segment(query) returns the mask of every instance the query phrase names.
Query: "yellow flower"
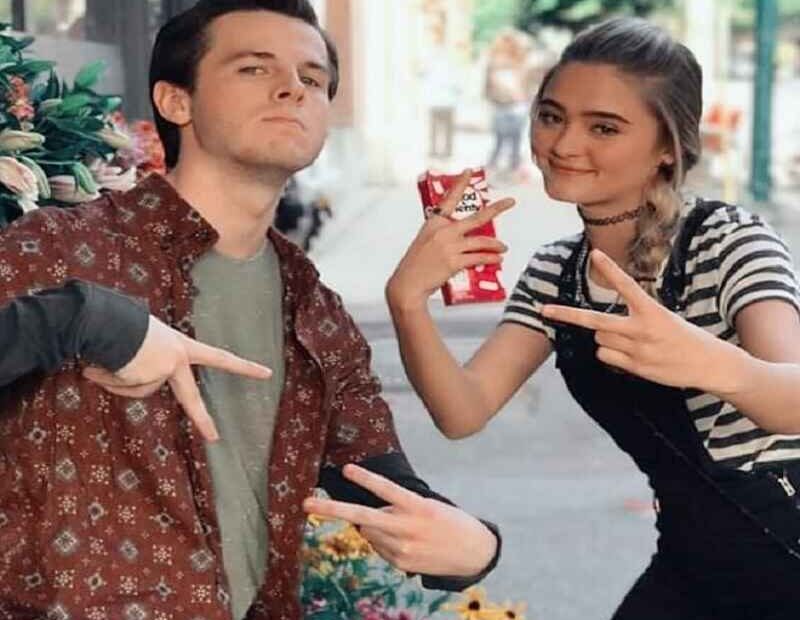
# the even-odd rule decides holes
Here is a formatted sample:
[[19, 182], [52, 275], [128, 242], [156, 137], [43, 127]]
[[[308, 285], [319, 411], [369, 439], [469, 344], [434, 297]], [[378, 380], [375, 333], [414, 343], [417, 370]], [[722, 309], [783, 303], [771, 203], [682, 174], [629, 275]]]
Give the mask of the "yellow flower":
[[465, 591], [458, 602], [445, 604], [442, 608], [443, 610], [450, 611], [457, 613], [462, 620], [499, 620], [499, 616], [500, 610], [487, 600], [484, 588], [474, 586]]
[[325, 538], [320, 546], [322, 553], [335, 561], [351, 560], [365, 557], [373, 553], [371, 545], [363, 538], [355, 527], [349, 525], [340, 531]]
[[520, 603], [513, 605], [507, 601], [498, 611], [498, 620], [526, 620], [525, 613], [527, 606], [525, 603]]
[[329, 561], [323, 560], [313, 569], [323, 577], [327, 577], [334, 572], [334, 568], [333, 564]]
[[313, 528], [317, 528], [321, 526], [324, 522], [332, 521], [329, 518], [314, 514], [310, 514], [307, 519], [308, 524]]

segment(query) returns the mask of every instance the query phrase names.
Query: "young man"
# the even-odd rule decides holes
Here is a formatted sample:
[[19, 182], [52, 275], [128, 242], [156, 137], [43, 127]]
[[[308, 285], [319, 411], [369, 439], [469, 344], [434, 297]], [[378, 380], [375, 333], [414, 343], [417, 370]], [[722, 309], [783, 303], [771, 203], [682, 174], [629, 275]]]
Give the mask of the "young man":
[[369, 370], [369, 347], [335, 294], [320, 283], [316, 270], [300, 251], [270, 229], [276, 205], [288, 176], [311, 163], [322, 149], [338, 77], [337, 56], [305, 0], [202, 0], [159, 32], [151, 65], [151, 87], [157, 124], [166, 149], [169, 176], [151, 176], [126, 194], [114, 194], [71, 210], [43, 209], [13, 223], [0, 237], [0, 275], [8, 299], [76, 278], [111, 287], [146, 302], [152, 314], [184, 334], [268, 365], [274, 373], [269, 381], [255, 381], [204, 369], [199, 371], [201, 392], [221, 439], [211, 444], [181, 413], [173, 390], [161, 389], [163, 379], [143, 378], [136, 387], [111, 369], [85, 368], [82, 361], [67, 362], [56, 374], [14, 386], [0, 420], [0, 617], [167, 619], [300, 619], [298, 591], [304, 509], [313, 510], [312, 489], [322, 485], [334, 498], [366, 505], [319, 506], [354, 518], [380, 553], [408, 572], [423, 573], [426, 586], [457, 589], [479, 580], [497, 561], [500, 541], [489, 527], [447, 503], [416, 478], [398, 444], [389, 411]]

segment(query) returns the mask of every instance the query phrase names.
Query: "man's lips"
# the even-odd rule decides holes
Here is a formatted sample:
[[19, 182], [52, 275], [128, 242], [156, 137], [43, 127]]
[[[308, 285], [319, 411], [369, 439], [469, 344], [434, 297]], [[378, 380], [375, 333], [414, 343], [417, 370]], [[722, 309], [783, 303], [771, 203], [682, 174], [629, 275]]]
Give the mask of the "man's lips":
[[276, 123], [293, 125], [303, 130], [307, 129], [306, 128], [303, 122], [298, 119], [286, 116], [271, 116], [269, 117], [265, 117], [263, 120], [267, 122], [274, 122]]

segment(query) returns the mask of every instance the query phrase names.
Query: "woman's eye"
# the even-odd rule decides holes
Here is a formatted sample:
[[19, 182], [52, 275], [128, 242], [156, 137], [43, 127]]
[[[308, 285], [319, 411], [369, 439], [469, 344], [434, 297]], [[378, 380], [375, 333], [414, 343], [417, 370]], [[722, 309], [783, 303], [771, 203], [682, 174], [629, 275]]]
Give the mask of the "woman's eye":
[[560, 117], [554, 113], [545, 111], [541, 111], [538, 115], [538, 120], [544, 124], [547, 125], [556, 123], [560, 121]]
[[612, 125], [602, 124], [597, 124], [592, 127], [592, 131], [597, 134], [604, 136], [615, 135], [619, 133], [618, 129]]

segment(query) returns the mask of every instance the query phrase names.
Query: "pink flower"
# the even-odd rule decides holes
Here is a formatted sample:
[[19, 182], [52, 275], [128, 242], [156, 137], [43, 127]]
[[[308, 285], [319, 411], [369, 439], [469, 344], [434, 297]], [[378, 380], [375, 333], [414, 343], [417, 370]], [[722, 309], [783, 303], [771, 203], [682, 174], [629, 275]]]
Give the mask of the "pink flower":
[[87, 202], [99, 197], [99, 192], [89, 193], [84, 191], [78, 186], [74, 177], [69, 175], [58, 175], [48, 178], [52, 193], [53, 198], [62, 202], [73, 204]]
[[126, 191], [132, 188], [136, 183], [136, 168], [132, 166], [124, 170], [121, 167], [112, 165], [101, 159], [95, 159], [88, 167], [96, 183], [102, 188], [120, 191]]
[[29, 87], [21, 77], [17, 76], [12, 76], [9, 80], [11, 87], [6, 95], [6, 99], [9, 106], [8, 111], [21, 122], [30, 120], [35, 116], [35, 111], [29, 97]]
[[4, 185], [10, 191], [15, 194], [22, 209], [26, 212], [36, 208], [36, 202], [39, 197], [39, 190], [36, 175], [26, 166], [13, 157], [4, 156], [0, 158], [0, 184]]

